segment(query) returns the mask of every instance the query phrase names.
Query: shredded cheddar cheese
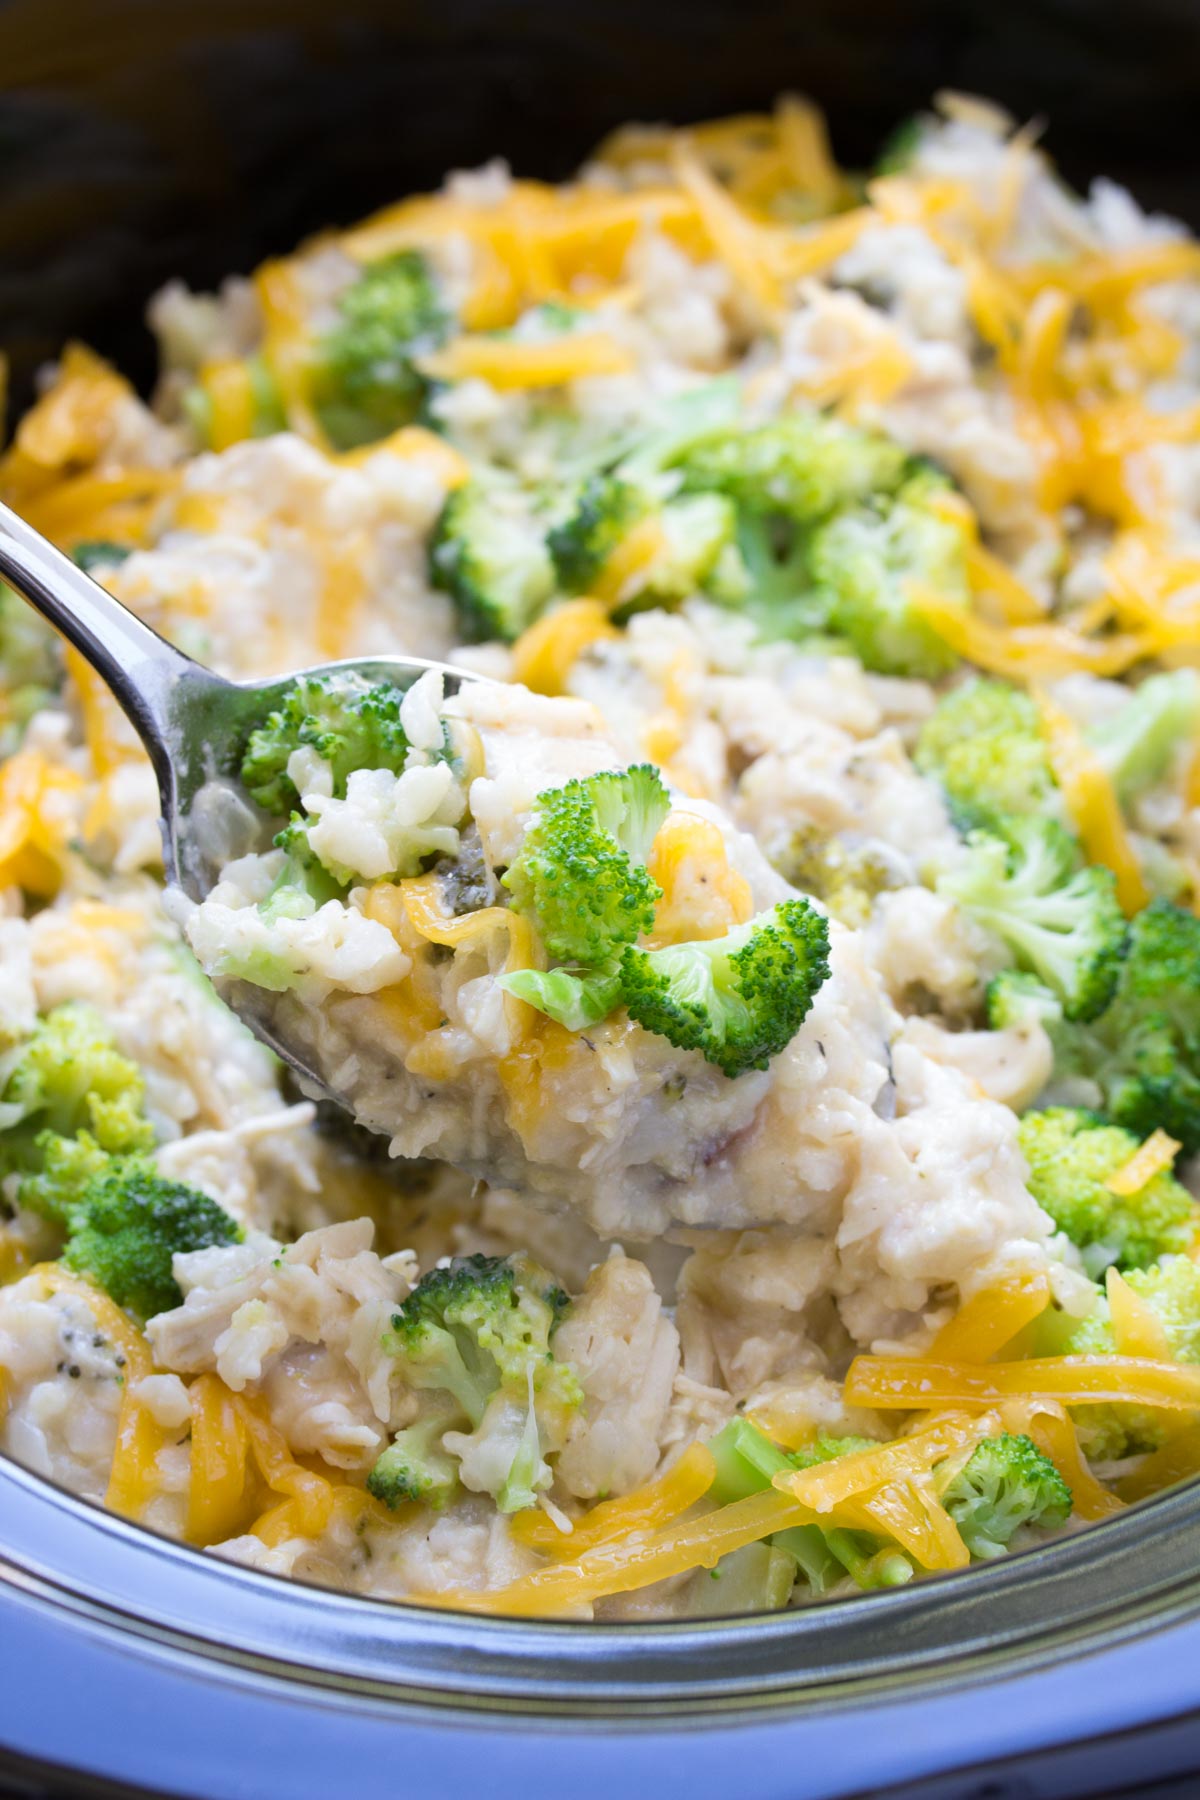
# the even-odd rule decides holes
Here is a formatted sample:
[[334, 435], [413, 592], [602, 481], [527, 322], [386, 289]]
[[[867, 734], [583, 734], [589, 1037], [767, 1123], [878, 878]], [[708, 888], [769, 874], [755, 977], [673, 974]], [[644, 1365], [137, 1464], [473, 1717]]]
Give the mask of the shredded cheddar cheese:
[[1111, 1192], [1120, 1196], [1129, 1196], [1137, 1193], [1157, 1175], [1172, 1168], [1176, 1156], [1183, 1146], [1161, 1129], [1156, 1129], [1123, 1166], [1110, 1176], [1104, 1184]]
[[948, 1362], [987, 1363], [1050, 1305], [1049, 1281], [1041, 1271], [1020, 1271], [972, 1296], [939, 1331], [928, 1353], [931, 1360]]
[[561, 604], [529, 627], [512, 648], [512, 679], [539, 693], [553, 696], [565, 694], [572, 668], [583, 653], [598, 643], [617, 641], [620, 635], [609, 621], [607, 608], [598, 599], [582, 598]]
[[557, 386], [586, 377], [626, 373], [633, 365], [632, 355], [607, 335], [581, 332], [538, 342], [488, 337], [461, 337], [423, 359], [424, 371], [442, 380], [482, 379], [502, 391]]
[[1057, 1400], [1067, 1404], [1126, 1402], [1170, 1410], [1200, 1408], [1200, 1367], [1134, 1356], [1071, 1355], [985, 1365], [945, 1364], [915, 1359], [860, 1356], [851, 1364], [844, 1391], [849, 1404], [881, 1408], [921, 1409], [946, 1405], [991, 1407], [1007, 1398], [1031, 1397]]
[[588, 1550], [641, 1533], [656, 1531], [697, 1503], [713, 1484], [716, 1464], [707, 1447], [694, 1442], [666, 1473], [627, 1495], [598, 1503], [566, 1533], [535, 1507], [514, 1516], [510, 1528], [512, 1536], [522, 1545], [545, 1554], [576, 1557]]
[[1149, 903], [1150, 895], [1128, 836], [1117, 796], [1108, 775], [1070, 716], [1043, 692], [1037, 698], [1049, 757], [1066, 806], [1088, 860], [1110, 868], [1116, 877], [1117, 895], [1127, 915], [1132, 915]]

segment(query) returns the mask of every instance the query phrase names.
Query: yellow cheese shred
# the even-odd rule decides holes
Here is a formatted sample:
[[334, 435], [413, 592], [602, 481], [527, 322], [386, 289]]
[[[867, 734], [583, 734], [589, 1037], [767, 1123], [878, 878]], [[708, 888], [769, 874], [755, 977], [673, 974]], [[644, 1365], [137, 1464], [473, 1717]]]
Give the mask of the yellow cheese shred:
[[627, 1495], [598, 1503], [565, 1534], [547, 1515], [534, 1507], [516, 1515], [510, 1525], [511, 1536], [524, 1546], [544, 1554], [577, 1557], [590, 1549], [640, 1533], [657, 1531], [701, 1499], [711, 1486], [715, 1475], [715, 1461], [705, 1445], [692, 1443], [666, 1473]]
[[111, 1510], [131, 1519], [139, 1519], [158, 1488], [157, 1456], [170, 1439], [132, 1392], [138, 1383], [153, 1372], [153, 1360], [146, 1340], [126, 1314], [94, 1284], [54, 1263], [38, 1265], [31, 1272], [49, 1292], [76, 1295], [89, 1309], [99, 1331], [118, 1348], [124, 1360], [122, 1397], [118, 1414], [117, 1435], [105, 1504]]
[[1049, 758], [1069, 815], [1081, 841], [1087, 861], [1110, 868], [1116, 877], [1117, 897], [1129, 917], [1148, 904], [1150, 896], [1136, 856], [1129, 841], [1117, 796], [1109, 777], [1070, 716], [1042, 691], [1036, 695]]
[[70, 840], [76, 827], [78, 802], [84, 788], [82, 777], [33, 750], [22, 750], [0, 767], [0, 888], [18, 886], [40, 899], [51, 899], [58, 892], [68, 862]]
[[1169, 1361], [1171, 1357], [1170, 1343], [1160, 1319], [1144, 1298], [1136, 1293], [1114, 1266], [1106, 1271], [1105, 1283], [1115, 1347], [1118, 1354], [1126, 1357]]
[[1170, 1410], [1200, 1408], [1200, 1367], [1141, 1357], [1084, 1355], [1071, 1355], [986, 1365], [944, 1364], [913, 1358], [860, 1356], [852, 1363], [844, 1385], [847, 1404], [887, 1409], [928, 1409], [944, 1405], [992, 1407], [1007, 1398], [1050, 1398], [1069, 1405], [1105, 1402], [1126, 1402]]
[[1103, 1183], [1113, 1193], [1120, 1196], [1130, 1196], [1137, 1193], [1158, 1174], [1172, 1168], [1181, 1145], [1160, 1128], [1155, 1130], [1124, 1164]]
[[712, 821], [682, 810], [671, 811], [657, 833], [647, 860], [647, 871], [662, 891], [648, 943], [653, 947], [718, 938], [753, 917], [753, 893], [746, 879], [730, 865], [724, 835]]
[[1090, 1522], [1111, 1516], [1123, 1509], [1123, 1500], [1102, 1485], [1092, 1473], [1080, 1449], [1076, 1429], [1063, 1407], [1056, 1402], [1041, 1399], [1004, 1400], [999, 1409], [1006, 1430], [1018, 1435], [1027, 1435], [1055, 1466], [1071, 1490], [1074, 1514]]
[[1014, 1273], [969, 1298], [938, 1333], [928, 1353], [931, 1360], [945, 1362], [987, 1363], [1047, 1308], [1051, 1298], [1049, 1283], [1044, 1272], [1027, 1270]]
[[458, 1589], [420, 1595], [423, 1603], [469, 1611], [531, 1617], [577, 1616], [597, 1598], [637, 1589], [696, 1568], [711, 1568], [725, 1555], [784, 1528], [813, 1521], [811, 1510], [773, 1488], [645, 1537], [634, 1536], [595, 1546], [574, 1562], [546, 1567], [495, 1590], [481, 1592]]
[[620, 633], [610, 623], [607, 609], [599, 599], [582, 597], [562, 604], [531, 625], [517, 640], [512, 649], [512, 679], [541, 694], [559, 696], [565, 694], [571, 671], [579, 657], [596, 643], [619, 640]]
[[589, 376], [623, 374], [633, 367], [633, 355], [607, 334], [579, 332], [537, 342], [485, 336], [463, 336], [424, 358], [421, 367], [429, 374], [441, 380], [481, 379], [503, 391], [557, 386]]

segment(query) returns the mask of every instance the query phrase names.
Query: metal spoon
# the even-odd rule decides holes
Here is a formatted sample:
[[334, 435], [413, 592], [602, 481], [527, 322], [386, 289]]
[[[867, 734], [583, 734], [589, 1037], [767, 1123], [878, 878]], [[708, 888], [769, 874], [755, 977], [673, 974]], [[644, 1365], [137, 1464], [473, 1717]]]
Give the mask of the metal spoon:
[[[0, 578], [13, 587], [77, 650], [104, 681], [138, 733], [151, 761], [160, 787], [164, 868], [167, 881], [198, 902], [211, 890], [220, 872], [195, 828], [192, 810], [206, 784], [222, 780], [236, 786], [238, 762], [249, 731], [277, 706], [297, 676], [339, 672], [408, 689], [425, 671], [440, 670], [448, 695], [478, 676], [429, 660], [405, 657], [348, 659], [306, 668], [265, 683], [226, 681], [167, 642], [10, 509], [0, 503]], [[258, 1038], [294, 1069], [308, 1091], [347, 1105], [295, 1048], [275, 1032], [268, 998], [241, 982], [224, 996]]]

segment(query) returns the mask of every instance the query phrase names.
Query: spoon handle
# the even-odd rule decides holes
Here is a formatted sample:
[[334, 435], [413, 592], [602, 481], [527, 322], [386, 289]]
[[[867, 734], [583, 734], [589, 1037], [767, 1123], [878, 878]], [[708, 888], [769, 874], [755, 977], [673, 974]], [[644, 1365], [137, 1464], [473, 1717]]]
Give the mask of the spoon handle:
[[0, 577], [18, 591], [86, 660], [104, 680], [138, 732], [157, 767], [167, 756], [168, 696], [180, 677], [210, 675], [151, 629], [8, 507], [0, 503]]

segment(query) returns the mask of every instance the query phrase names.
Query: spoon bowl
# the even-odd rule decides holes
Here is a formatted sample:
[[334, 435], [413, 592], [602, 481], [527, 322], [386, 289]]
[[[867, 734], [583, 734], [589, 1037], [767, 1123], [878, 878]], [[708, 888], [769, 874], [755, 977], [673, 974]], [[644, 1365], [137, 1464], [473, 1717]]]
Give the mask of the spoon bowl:
[[[265, 682], [234, 682], [219, 676], [166, 641], [8, 507], [0, 503], [0, 575], [74, 647], [104, 681], [137, 732], [153, 764], [160, 795], [164, 869], [167, 883], [197, 903], [210, 892], [230, 851], [219, 847], [222, 829], [209, 798], [223, 793], [228, 800], [238, 793], [237, 769], [248, 735], [280, 702], [298, 677], [347, 674], [406, 690], [430, 669], [442, 673], [447, 695], [483, 677], [432, 660], [406, 657], [348, 659], [307, 667]], [[292, 1068], [309, 1094], [347, 1105], [273, 1021], [273, 997], [244, 982], [222, 984], [222, 996], [254, 1034]], [[246, 822], [262, 817], [243, 794]]]

